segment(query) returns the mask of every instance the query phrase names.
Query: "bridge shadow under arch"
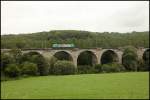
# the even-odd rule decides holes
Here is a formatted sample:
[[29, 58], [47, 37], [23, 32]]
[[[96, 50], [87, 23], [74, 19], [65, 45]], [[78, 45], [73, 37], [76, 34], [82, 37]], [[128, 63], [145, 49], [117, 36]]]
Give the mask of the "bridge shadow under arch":
[[88, 65], [92, 66], [96, 64], [97, 62], [97, 58], [95, 54], [91, 51], [84, 51], [80, 53], [77, 58], [77, 65]]
[[73, 61], [73, 59], [71, 55], [72, 54], [67, 53], [69, 52], [63, 51], [59, 51], [57, 52], [56, 52], [53, 56], [57, 58], [59, 60], [64, 60]]
[[114, 62], [119, 62], [119, 58], [116, 52], [112, 50], [105, 50], [107, 51], [103, 52], [100, 60], [101, 62], [101, 64], [113, 63]]

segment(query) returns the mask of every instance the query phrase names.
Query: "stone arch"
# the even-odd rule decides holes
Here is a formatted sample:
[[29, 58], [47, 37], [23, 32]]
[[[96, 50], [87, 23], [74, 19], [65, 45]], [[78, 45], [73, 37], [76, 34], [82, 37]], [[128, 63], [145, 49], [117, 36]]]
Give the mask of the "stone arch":
[[117, 53], [118, 52], [113, 51], [115, 50], [107, 49], [109, 50], [104, 50], [101, 55], [100, 60], [101, 64], [104, 64], [114, 62], [118, 62], [119, 64], [119, 57]]
[[28, 52], [24, 52], [22, 57], [22, 61], [24, 61], [31, 62], [36, 64], [38, 69], [37, 72], [39, 75], [44, 75], [48, 74], [47, 65], [46, 59], [45, 58], [42, 54], [41, 52], [35, 51], [30, 51]]
[[42, 52], [41, 51], [31, 50], [29, 51], [22, 51], [22, 54], [32, 53], [37, 54], [39, 54], [43, 56]]
[[73, 61], [73, 58], [70, 52], [66, 51], [56, 51], [53, 55], [53, 57], [55, 57], [60, 60], [66, 60]]
[[[87, 50], [83, 50], [85, 51], [82, 51], [78, 54], [77, 59], [77, 65], [94, 65], [98, 63], [97, 58], [97, 57], [93, 51]], [[88, 59], [88, 63], [87, 61]], [[87, 57], [84, 57], [85, 56]], [[82, 60], [82, 61], [81, 62], [81, 60]]]
[[26, 60], [30, 58], [32, 57], [30, 56], [37, 55], [38, 57], [42, 57], [44, 59], [46, 58], [43, 56], [41, 52], [35, 51], [29, 51], [27, 52], [23, 52], [23, 54], [22, 59]]
[[39, 55], [43, 57], [44, 57], [41, 52], [35, 51], [30, 51], [24, 52], [23, 50], [23, 55], [31, 54], [32, 55]]

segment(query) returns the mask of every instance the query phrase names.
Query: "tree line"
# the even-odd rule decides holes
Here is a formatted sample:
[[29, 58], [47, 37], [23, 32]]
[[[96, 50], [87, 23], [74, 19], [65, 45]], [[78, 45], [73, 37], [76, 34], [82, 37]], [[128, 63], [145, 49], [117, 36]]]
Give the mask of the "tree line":
[[123, 47], [129, 45], [131, 45], [138, 48], [139, 47], [143, 47], [148, 48], [149, 46], [149, 33], [148, 31], [142, 32], [135, 32], [135, 31], [128, 33], [109, 32], [90, 32], [86, 31], [70, 30], [55, 30], [51, 31], [45, 32], [40, 32], [27, 34], [9, 35], [2, 35], [1, 38], [1, 48], [10, 48], [8, 49], [17, 48], [22, 48], [20, 49], [27, 48], [51, 48], [53, 43], [62, 44], [67, 44], [71, 43], [75, 44], [75, 47], [80, 48], [93, 48], [97, 47], [104, 48], [116, 48]]

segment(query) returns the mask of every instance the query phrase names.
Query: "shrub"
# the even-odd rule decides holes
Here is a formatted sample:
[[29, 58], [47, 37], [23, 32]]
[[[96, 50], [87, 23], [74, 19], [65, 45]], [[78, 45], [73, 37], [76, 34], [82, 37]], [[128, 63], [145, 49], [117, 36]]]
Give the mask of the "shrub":
[[115, 72], [117, 70], [109, 64], [103, 64], [102, 67], [102, 72]]
[[16, 64], [8, 64], [5, 70], [6, 75], [10, 76], [11, 77], [16, 77], [20, 75], [20, 70]]
[[147, 65], [143, 59], [139, 59], [138, 62], [138, 71], [148, 71], [149, 70], [149, 66], [147, 66]]
[[31, 75], [37, 75], [37, 73], [38, 69], [36, 64], [29, 62], [24, 62], [22, 65], [21, 72], [22, 74]]
[[125, 69], [121, 64], [115, 63], [111, 63], [107, 64], [103, 64], [102, 67], [102, 72], [109, 72], [107, 73], [112, 72], [118, 72], [125, 71]]
[[125, 66], [126, 70], [131, 71], [136, 71], [138, 66], [138, 62], [135, 58], [134, 60], [134, 56], [131, 54], [126, 54], [128, 55], [124, 55], [123, 58], [123, 65]]
[[49, 72], [50, 74], [54, 74], [53, 68], [54, 70], [54, 64], [59, 60], [55, 57], [52, 57], [49, 62], [50, 64], [49, 63], [50, 68], [49, 66]]
[[14, 63], [14, 59], [13, 59], [11, 55], [10, 57], [10, 55], [5, 53], [1, 53], [1, 67], [0, 68], [1, 72], [5, 72], [4, 71], [8, 64], [13, 63]]
[[101, 64], [97, 64], [93, 67], [95, 67], [96, 73], [103, 71], [102, 70], [102, 65]]
[[76, 69], [72, 62], [68, 61], [57, 61], [54, 65], [53, 71], [55, 71], [53, 73], [57, 75], [62, 75], [75, 74], [76, 73]]
[[46, 61], [44, 57], [39, 57], [41, 58], [37, 58], [37, 62], [36, 63], [38, 67], [38, 71], [41, 76], [48, 75], [49, 71], [49, 67], [47, 62]]
[[45, 58], [40, 54], [37, 52], [31, 52], [24, 54], [22, 57], [22, 61], [26, 61], [31, 62], [37, 64], [38, 72], [38, 74], [43, 76], [44, 75], [48, 75], [48, 71], [49, 73], [48, 69], [50, 69], [47, 67], [49, 67], [47, 62]]
[[135, 48], [130, 46], [130, 47], [125, 48], [122, 59], [123, 62], [122, 62], [124, 66], [126, 69], [126, 70], [131, 71], [137, 71], [138, 63], [138, 57], [136, 51], [136, 49]]
[[94, 67], [95, 66], [85, 65], [79, 65], [78, 68], [78, 73], [81, 74], [86, 74], [95, 73], [96, 71]]

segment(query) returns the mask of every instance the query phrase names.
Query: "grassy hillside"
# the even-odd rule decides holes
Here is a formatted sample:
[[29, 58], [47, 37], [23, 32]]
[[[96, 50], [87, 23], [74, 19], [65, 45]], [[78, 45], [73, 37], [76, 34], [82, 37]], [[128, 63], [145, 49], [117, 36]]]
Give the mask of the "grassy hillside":
[[76, 75], [58, 76], [50, 76], [32, 77], [18, 80], [2, 82], [1, 85], [1, 95], [2, 99], [15, 98], [21, 99], [24, 98], [24, 99], [31, 98], [45, 99], [50, 98], [78, 98], [88, 98], [86, 99], [93, 98], [106, 98], [104, 99], [112, 98], [110, 99], [123, 98], [144, 99], [148, 99], [149, 97], [149, 73], [147, 72], [131, 72], [129, 73], [125, 73], [95, 74]]
[[137, 47], [149, 47], [149, 33], [148, 31], [142, 32], [121, 33], [113, 32], [110, 33], [106, 32], [101, 32], [103, 33], [97, 32], [80, 31], [74, 30], [53, 30], [55, 31], [41, 32], [27, 34], [13, 35], [2, 35], [1, 38], [1, 48], [16, 48], [14, 47], [23, 48], [49, 48], [51, 47], [53, 43], [74, 43], [76, 47], [81, 48], [90, 48], [94, 47], [111, 48], [116, 48], [125, 46], [130, 45]]

